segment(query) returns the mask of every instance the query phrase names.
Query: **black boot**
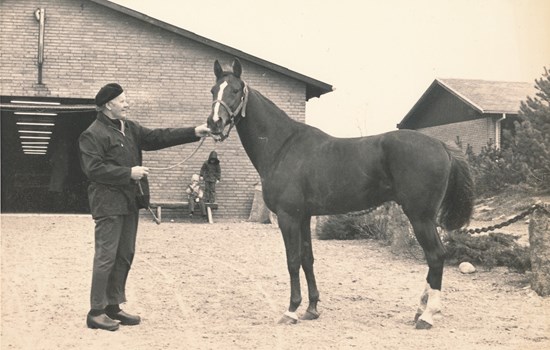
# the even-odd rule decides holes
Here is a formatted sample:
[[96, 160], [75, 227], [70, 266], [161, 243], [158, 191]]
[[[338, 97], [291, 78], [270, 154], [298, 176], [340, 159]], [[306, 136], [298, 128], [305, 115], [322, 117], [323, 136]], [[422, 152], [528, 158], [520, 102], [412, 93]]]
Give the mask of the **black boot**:
[[132, 315], [127, 313], [120, 309], [119, 305], [109, 305], [106, 309], [107, 316], [114, 320], [118, 320], [123, 325], [138, 325], [141, 320], [140, 316], [136, 315]]
[[118, 322], [107, 316], [103, 310], [91, 310], [87, 316], [87, 324], [88, 328], [95, 329], [101, 329], [111, 331], [115, 331], [119, 329], [119, 322]]

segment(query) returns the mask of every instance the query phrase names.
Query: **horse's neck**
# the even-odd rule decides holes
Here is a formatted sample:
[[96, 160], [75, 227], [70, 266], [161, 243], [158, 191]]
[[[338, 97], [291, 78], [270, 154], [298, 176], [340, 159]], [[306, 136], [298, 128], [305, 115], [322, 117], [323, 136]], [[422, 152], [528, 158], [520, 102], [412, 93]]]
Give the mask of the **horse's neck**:
[[296, 123], [291, 119], [280, 109], [257, 91], [250, 89], [248, 103], [246, 109], [246, 117], [241, 120], [237, 125], [237, 129], [242, 143], [251, 161], [262, 177], [274, 163], [274, 159], [285, 142], [290, 138], [295, 131], [294, 124]]

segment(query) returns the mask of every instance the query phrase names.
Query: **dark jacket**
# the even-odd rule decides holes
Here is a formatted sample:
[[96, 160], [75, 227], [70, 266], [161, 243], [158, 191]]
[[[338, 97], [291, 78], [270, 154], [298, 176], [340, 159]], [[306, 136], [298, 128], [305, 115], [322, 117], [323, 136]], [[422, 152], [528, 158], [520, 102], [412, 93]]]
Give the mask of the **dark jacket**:
[[195, 135], [194, 128], [180, 128], [148, 129], [133, 121], [126, 120], [124, 134], [120, 130], [118, 125], [104, 114], [99, 112], [95, 121], [80, 136], [79, 141], [81, 166], [83, 171], [90, 181], [88, 192], [91, 213], [94, 218], [112, 215], [123, 215], [139, 208], [146, 208], [149, 204], [149, 188], [147, 178], [142, 178], [141, 183], [144, 194], [136, 203], [136, 198], [140, 193], [136, 182], [131, 179], [131, 167], [142, 165], [142, 150], [148, 151], [161, 149], [181, 144], [198, 141], [200, 138]]
[[209, 156], [208, 160], [204, 162], [201, 168], [200, 174], [204, 179], [204, 181], [209, 182], [216, 182], [216, 180], [221, 180], [221, 170], [218, 157], [216, 151], [212, 151]]

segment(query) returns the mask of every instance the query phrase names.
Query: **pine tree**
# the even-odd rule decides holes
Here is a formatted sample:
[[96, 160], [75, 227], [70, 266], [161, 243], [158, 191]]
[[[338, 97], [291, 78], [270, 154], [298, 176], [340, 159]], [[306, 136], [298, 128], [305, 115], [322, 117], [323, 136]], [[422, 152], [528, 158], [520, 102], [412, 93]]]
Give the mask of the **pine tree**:
[[543, 190], [550, 190], [550, 73], [545, 67], [545, 71], [541, 78], [535, 80], [535, 88], [538, 90], [535, 97], [529, 97], [521, 103], [519, 114], [520, 122], [516, 122], [515, 129], [515, 134], [510, 144], [510, 150], [513, 154], [514, 161], [520, 163], [520, 170], [526, 182]]

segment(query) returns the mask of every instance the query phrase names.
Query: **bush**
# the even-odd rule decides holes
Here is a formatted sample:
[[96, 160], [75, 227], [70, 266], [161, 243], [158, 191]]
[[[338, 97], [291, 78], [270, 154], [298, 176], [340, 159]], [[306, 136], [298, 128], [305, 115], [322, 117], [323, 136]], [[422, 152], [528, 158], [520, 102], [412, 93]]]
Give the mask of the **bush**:
[[526, 179], [526, 182], [531, 184], [540, 190], [550, 190], [550, 74], [546, 67], [543, 76], [539, 79], [535, 80], [535, 87], [538, 91], [534, 98], [528, 97], [527, 100], [521, 103], [519, 115], [521, 123], [516, 123], [515, 135], [510, 145], [510, 147], [517, 155], [523, 166], [522, 171]]
[[516, 185], [525, 180], [520, 170], [522, 165], [517, 162], [513, 152], [508, 149], [497, 149], [493, 143], [489, 142], [476, 156], [469, 146], [466, 151], [467, 157], [475, 183], [476, 195], [480, 196], [497, 193], [511, 185]]
[[348, 214], [338, 215], [330, 216], [321, 221], [317, 226], [317, 237], [322, 240], [328, 240], [332, 239], [341, 240], [349, 240], [362, 238], [363, 232], [356, 224], [356, 218]]
[[396, 254], [405, 254], [414, 258], [423, 259], [423, 253], [415, 238], [413, 231], [408, 219], [401, 209], [401, 207], [393, 202], [389, 202], [369, 213], [361, 215], [352, 213], [343, 215], [329, 216], [317, 226], [317, 235], [319, 239], [337, 239], [341, 240], [350, 239], [372, 239], [381, 241], [384, 244], [389, 246], [391, 251]]

